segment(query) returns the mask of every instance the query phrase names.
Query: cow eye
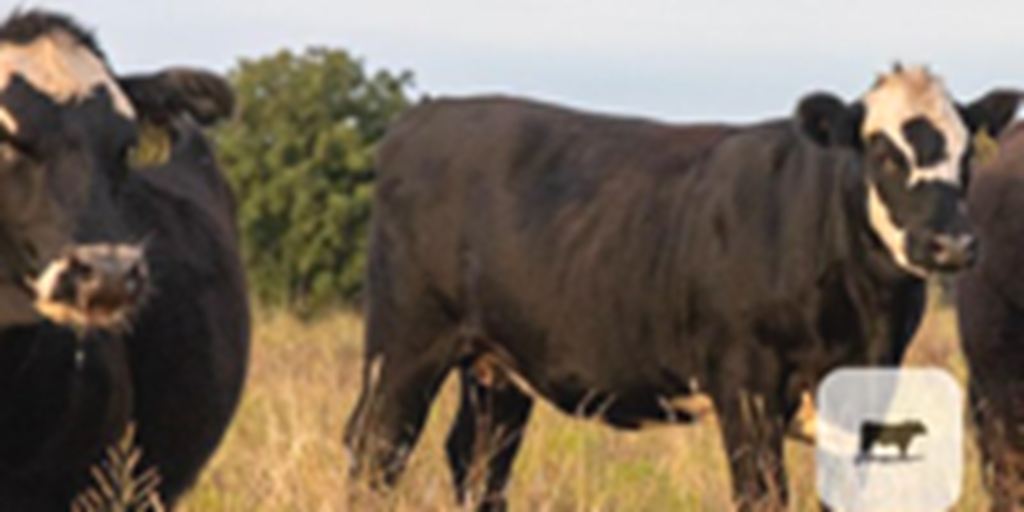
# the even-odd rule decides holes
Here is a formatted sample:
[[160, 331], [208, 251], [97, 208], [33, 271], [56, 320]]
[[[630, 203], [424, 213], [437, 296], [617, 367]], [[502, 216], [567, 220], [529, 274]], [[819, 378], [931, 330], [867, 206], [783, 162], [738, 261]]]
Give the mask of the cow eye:
[[28, 157], [37, 161], [41, 153], [38, 146], [32, 141], [8, 130], [4, 124], [0, 122], [0, 161], [8, 161], [19, 156]]
[[897, 175], [901, 173], [903, 169], [903, 167], [899, 158], [893, 155], [887, 155], [883, 160], [882, 167], [885, 174], [890, 175]]
[[904, 172], [907, 168], [905, 159], [899, 149], [891, 140], [888, 136], [880, 133], [876, 133], [871, 136], [868, 141], [868, 157], [875, 165], [879, 166], [885, 176], [898, 175]]
[[40, 153], [37, 150], [37, 148], [27, 141], [12, 138], [10, 139], [0, 139], [0, 160], [9, 161], [17, 157], [25, 157], [38, 161]]
[[887, 176], [896, 176], [902, 174], [907, 170], [906, 159], [894, 148], [885, 148], [876, 153], [875, 160], [881, 169], [883, 174]]

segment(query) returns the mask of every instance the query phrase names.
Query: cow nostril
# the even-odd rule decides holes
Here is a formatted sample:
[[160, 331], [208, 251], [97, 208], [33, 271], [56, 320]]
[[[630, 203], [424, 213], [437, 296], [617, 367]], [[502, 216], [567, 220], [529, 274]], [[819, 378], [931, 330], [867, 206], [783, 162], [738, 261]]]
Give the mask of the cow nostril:
[[928, 251], [939, 258], [947, 255], [952, 246], [951, 237], [944, 235], [933, 235], [928, 242]]
[[957, 236], [941, 234], [930, 237], [929, 244], [929, 249], [936, 263], [943, 265], [965, 266], [973, 263], [977, 255], [978, 244], [976, 238], [971, 235], [961, 235]]
[[74, 256], [70, 256], [66, 270], [66, 275], [77, 281], [87, 280], [93, 275], [94, 269], [92, 266], [85, 262]]

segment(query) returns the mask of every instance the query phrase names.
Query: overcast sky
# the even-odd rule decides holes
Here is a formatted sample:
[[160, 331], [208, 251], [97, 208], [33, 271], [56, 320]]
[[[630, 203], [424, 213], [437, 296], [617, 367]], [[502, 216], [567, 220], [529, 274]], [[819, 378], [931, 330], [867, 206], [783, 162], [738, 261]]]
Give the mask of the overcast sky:
[[227, 71], [240, 57], [256, 57], [284, 47], [299, 49], [309, 45], [339, 46], [362, 58], [369, 67], [413, 71], [420, 94], [455, 95], [494, 92], [529, 96], [589, 109], [679, 121], [702, 119], [750, 120], [788, 114], [803, 93], [825, 88], [850, 98], [860, 95], [894, 60], [929, 64], [960, 98], [969, 99], [996, 85], [1024, 85], [1024, 0], [703, 0], [287, 0], [0, 0], [0, 12], [18, 5], [65, 10], [95, 31], [118, 71], [146, 70], [172, 64], [192, 64]]

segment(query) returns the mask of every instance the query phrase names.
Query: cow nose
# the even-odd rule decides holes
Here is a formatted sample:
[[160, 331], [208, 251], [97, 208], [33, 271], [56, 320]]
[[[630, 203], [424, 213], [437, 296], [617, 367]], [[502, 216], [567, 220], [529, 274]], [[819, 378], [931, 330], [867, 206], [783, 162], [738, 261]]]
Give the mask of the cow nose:
[[937, 234], [932, 237], [930, 244], [933, 259], [938, 267], [944, 269], [955, 270], [968, 267], [975, 262], [978, 252], [977, 238], [970, 234], [951, 235], [947, 234]]
[[36, 294], [36, 308], [46, 316], [59, 323], [72, 324], [82, 327], [94, 327], [107, 328], [122, 324], [143, 298], [148, 284], [148, 274], [141, 247], [128, 245], [93, 244], [75, 247], [66, 252], [65, 256], [49, 264], [46, 269], [33, 284]]
[[140, 262], [124, 262], [110, 256], [83, 258], [77, 255], [70, 257], [63, 279], [78, 293], [79, 299], [86, 309], [104, 309], [111, 310], [127, 306], [135, 300], [143, 284], [143, 274]]
[[95, 309], [112, 310], [129, 306], [139, 298], [145, 284], [145, 271], [140, 252], [131, 247], [107, 245], [105, 246], [87, 246], [74, 249], [67, 257], [68, 261], [62, 280], [75, 289], [79, 304], [88, 310]]

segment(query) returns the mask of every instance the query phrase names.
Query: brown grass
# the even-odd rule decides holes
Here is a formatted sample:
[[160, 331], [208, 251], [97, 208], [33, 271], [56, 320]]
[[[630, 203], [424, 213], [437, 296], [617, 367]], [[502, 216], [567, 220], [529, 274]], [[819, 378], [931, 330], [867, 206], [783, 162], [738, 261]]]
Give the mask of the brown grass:
[[[307, 325], [282, 312], [263, 311], [258, 320], [251, 373], [246, 395], [232, 430], [196, 489], [186, 499], [182, 509], [189, 512], [224, 511], [331, 511], [383, 509], [398, 512], [455, 511], [442, 445], [456, 405], [453, 383], [449, 382], [434, 410], [399, 490], [388, 504], [351, 506], [345, 460], [340, 441], [342, 427], [359, 389], [361, 325], [356, 316], [339, 313]], [[514, 511], [603, 511], [728, 510], [730, 505], [725, 462], [713, 420], [697, 426], [661, 428], [639, 433], [623, 433], [589, 422], [564, 416], [542, 405], [531, 423], [517, 465], [510, 494]], [[966, 371], [958, 349], [952, 311], [932, 308], [910, 355], [910, 363], [944, 366], [963, 380]], [[813, 452], [805, 446], [790, 442], [787, 452], [795, 510], [807, 510], [816, 503], [814, 496]], [[964, 494], [955, 510], [972, 511], [982, 509], [988, 500], [980, 485], [976, 451], [972, 442], [968, 447]]]
[[156, 468], [141, 468], [142, 452], [135, 442], [135, 424], [130, 424], [118, 442], [108, 448], [103, 459], [91, 468], [92, 485], [79, 495], [71, 505], [71, 512], [161, 512], [165, 510], [158, 493], [160, 478]]

